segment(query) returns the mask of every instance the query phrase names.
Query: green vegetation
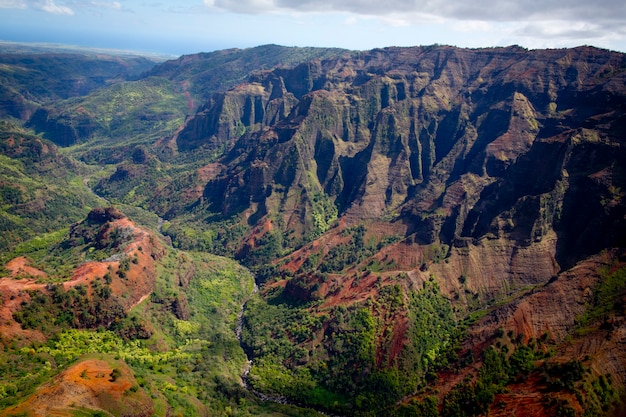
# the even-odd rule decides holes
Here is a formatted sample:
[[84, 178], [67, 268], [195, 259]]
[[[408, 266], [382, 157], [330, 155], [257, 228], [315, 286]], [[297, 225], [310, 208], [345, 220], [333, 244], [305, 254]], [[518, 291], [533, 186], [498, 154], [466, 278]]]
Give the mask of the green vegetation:
[[[86, 261], [101, 261], [107, 259], [114, 259], [120, 261], [120, 266], [115, 272], [120, 276], [127, 272], [131, 264], [137, 260], [124, 255], [124, 250], [133, 237], [133, 231], [127, 228], [111, 227], [108, 221], [102, 222], [88, 218], [72, 226], [70, 230], [62, 230], [37, 237], [18, 245], [13, 251], [8, 253], [8, 257], [26, 256], [33, 264], [46, 272], [49, 276], [37, 278], [40, 282], [53, 283], [60, 283], [70, 278], [75, 267]], [[110, 275], [114, 271], [108, 271]]]
[[527, 375], [534, 367], [534, 352], [524, 345], [518, 347], [510, 358], [502, 351], [491, 347], [484, 351], [483, 364], [474, 383], [463, 382], [459, 384], [445, 396], [441, 416], [477, 416], [486, 413], [493, 402], [496, 394], [503, 391], [508, 382], [518, 377], [520, 373]]
[[454, 315], [449, 301], [442, 296], [436, 281], [432, 280], [425, 283], [423, 290], [410, 294], [408, 307], [409, 325], [408, 335], [410, 341], [407, 347], [403, 352], [401, 360], [404, 368], [422, 374], [427, 374], [432, 371], [447, 367], [449, 358], [454, 356], [458, 341], [461, 336], [461, 330]]
[[322, 273], [342, 272], [346, 267], [355, 265], [362, 261], [374, 253], [377, 245], [366, 243], [365, 238], [366, 228], [362, 224], [353, 228], [347, 229], [343, 231], [343, 236], [350, 236], [349, 242], [340, 244], [333, 246], [323, 258], [315, 258], [317, 262], [313, 262], [313, 258], [309, 258], [302, 268], [302, 272], [312, 271], [317, 270]]
[[0, 117], [12, 117], [19, 118], [42, 104], [48, 104], [56, 100], [88, 94], [98, 88], [127, 78], [134, 77], [154, 66], [156, 62], [143, 57], [128, 55], [108, 56], [99, 52], [53, 49], [42, 47], [12, 46], [4, 43], [0, 48], [0, 84], [4, 103], [0, 111]]
[[[495, 331], [493, 346], [467, 346], [466, 329], [482, 318], [543, 289], [542, 284], [510, 289], [511, 282], [501, 282], [507, 298], [486, 300], [493, 286], [465, 273], [463, 262], [481, 262], [468, 247], [480, 245], [487, 251], [511, 237], [520, 245], [535, 244], [553, 228], [558, 238], [557, 261], [573, 262], [586, 241], [603, 242], [596, 234], [622, 221], [623, 168], [615, 161], [604, 166], [602, 152], [615, 153], [613, 122], [603, 122], [604, 137], [591, 128], [568, 141], [565, 151], [590, 146], [590, 161], [571, 153], [566, 162], [571, 190], [558, 177], [524, 187], [515, 174], [531, 172], [528, 157], [493, 156], [483, 148], [515, 125], [507, 102], [488, 103], [492, 95], [480, 93], [480, 106], [428, 84], [433, 68], [428, 60], [419, 68], [386, 72], [387, 55], [403, 68], [409, 68], [410, 51], [380, 50], [372, 53], [270, 45], [189, 56], [168, 62], [131, 82], [127, 77], [151, 66], [143, 60], [121, 59], [98, 71], [98, 58], [66, 57], [67, 78], [58, 77], [61, 66], [41, 57], [0, 64], [0, 95], [4, 99], [0, 119], [0, 264], [21, 255], [48, 275], [34, 278], [23, 272], [14, 281], [32, 278], [45, 289], [28, 290], [0, 299], [11, 304], [13, 319], [26, 331], [24, 339], [0, 336], [0, 409], [22, 401], [40, 385], [81, 360], [105, 357], [113, 367], [107, 379], [118, 382], [130, 366], [138, 382], [128, 392], [148, 393], [157, 416], [193, 415], [316, 415], [313, 410], [258, 400], [254, 391], [331, 413], [358, 415], [474, 416], [487, 414], [496, 397], [529, 377], [539, 382], [547, 415], [606, 414], [619, 395], [610, 376], [593, 374], [586, 360], [550, 360], [560, 347], [548, 344], [546, 337], [523, 344], [524, 336]], [[163, 234], [163, 252], [152, 252], [157, 274], [150, 268], [149, 296], [128, 312], [128, 296], [118, 289], [130, 282], [140, 257], [123, 255], [133, 237], [129, 229], [84, 216], [95, 206], [116, 206], [137, 222]], [[617, 263], [603, 271], [599, 285], [586, 292], [587, 310], [577, 320], [576, 336], [612, 329], [624, 313], [626, 270]], [[120, 263], [87, 285], [63, 285], [82, 262], [108, 260]], [[597, 207], [568, 215], [586, 181], [605, 189]], [[440, 289], [435, 276], [421, 285], [424, 272], [447, 267], [464, 271]], [[569, 119], [542, 120], [546, 132], [558, 131], [569, 120], [581, 117], [560, 102], [559, 114]], [[441, 377], [461, 373], [460, 382], [445, 394], [431, 388]], [[356, 216], [372, 207], [384, 215], [373, 226]], [[596, 219], [571, 240], [567, 230], [587, 217]], [[555, 208], [544, 202], [553, 181], [560, 183]], [[249, 270], [216, 254], [235, 258], [255, 272], [261, 290], [253, 296], [254, 280]], [[407, 245], [398, 255], [381, 249], [405, 237]], [[340, 53], [347, 57], [323, 64], [302, 62]], [[247, 79], [252, 83], [224, 97], [213, 93], [229, 89]], [[74, 415], [104, 415], [94, 410], [75, 409]], [[244, 382], [241, 377], [250, 356], [254, 362]], [[591, 143], [607, 147], [595, 153]], [[575, 166], [585, 161], [584, 175]], [[436, 46], [419, 50], [428, 55]], [[558, 116], [550, 103], [550, 118]], [[201, 105], [201, 117], [191, 119]]]
[[[132, 311], [127, 318], [125, 313], [113, 318], [103, 314], [108, 285], [104, 279], [94, 281], [92, 297], [87, 297], [86, 289], [79, 286], [66, 292], [56, 285], [50, 285], [47, 293], [33, 293], [31, 302], [25, 303], [17, 314], [23, 325], [41, 329], [51, 336], [47, 343], [21, 344], [2, 339], [4, 350], [0, 352], [0, 362], [7, 372], [0, 372], [0, 405], [14, 404], [32, 392], [34, 388], [64, 368], [89, 354], [106, 354], [130, 365], [142, 389], [152, 396], [158, 416], [181, 414], [187, 416], [204, 415], [206, 409], [217, 414], [244, 415], [306, 415], [310, 412], [289, 406], [263, 405], [240, 385], [240, 376], [247, 360], [235, 335], [237, 317], [243, 302], [253, 290], [253, 279], [248, 271], [232, 261], [212, 255], [169, 250], [167, 255], [160, 260], [156, 289], [151, 298]], [[86, 315], [79, 309], [83, 307], [97, 309], [99, 322], [81, 322]], [[120, 376], [112, 373], [109, 377], [113, 379]]]
[[[474, 380], [466, 380], [456, 386], [444, 397], [440, 416], [478, 416], [487, 413], [498, 393], [507, 393], [507, 385], [527, 379], [532, 373], [540, 375], [547, 387], [543, 395], [545, 411], [560, 416], [577, 415], [574, 406], [559, 393], [574, 393], [578, 403], [582, 406], [586, 416], [605, 415], [617, 401], [617, 393], [612, 387], [611, 378], [603, 376], [594, 377], [582, 361], [573, 360], [563, 363], [550, 361], [551, 352], [542, 340], [530, 341], [528, 345], [520, 344], [518, 340], [499, 343], [486, 349], [483, 353], [482, 365]], [[501, 342], [506, 340], [500, 335]]]
[[[318, 253], [309, 256], [300, 269], [300, 272], [311, 272], [316, 271], [322, 274], [335, 273], [341, 273], [347, 268], [352, 267], [361, 263], [381, 249], [386, 246], [396, 242], [401, 238], [391, 235], [376, 239], [376, 238], [366, 238], [367, 228], [363, 225], [359, 225], [342, 230], [342, 236], [345, 238], [349, 236], [350, 241], [340, 243], [334, 246], [325, 254]], [[387, 270], [393, 270], [395, 266], [393, 262], [382, 262], [371, 258], [368, 264], [362, 267], [363, 271], [377, 272]]]
[[0, 340], [0, 345], [3, 349], [0, 353], [0, 410], [15, 403], [20, 399], [33, 392], [36, 387], [45, 381], [54, 374], [53, 367], [50, 356], [36, 351], [37, 345], [29, 347], [19, 347], [18, 341], [5, 339], [3, 336]]
[[[259, 414], [260, 410], [254, 398], [240, 384], [240, 376], [245, 366], [246, 358], [235, 335], [236, 320], [242, 303], [252, 291], [253, 281], [249, 272], [232, 261], [207, 254], [175, 252], [171, 251], [161, 262], [156, 291], [151, 298], [151, 302], [133, 313], [148, 320], [156, 331], [151, 338], [140, 343], [150, 351], [159, 350], [185, 356], [152, 366], [137, 365], [136, 361], [128, 359], [136, 372], [146, 383], [147, 389], [155, 395], [163, 395], [169, 404], [175, 406], [175, 410], [185, 415], [198, 415], [202, 413], [194, 405], [194, 398], [198, 398], [209, 409], [218, 414], [229, 413], [233, 415]], [[181, 276], [194, 274], [187, 287], [180, 285]], [[188, 310], [179, 306], [186, 305]]]
[[[106, 141], [105, 148], [111, 148], [112, 143], [118, 147], [132, 137], [134, 144], [140, 143], [173, 133], [183, 122], [187, 107], [184, 95], [177, 91], [169, 80], [155, 77], [131, 82], [119, 82], [98, 90], [87, 96], [57, 102], [48, 109], [45, 121], [36, 117], [30, 121], [34, 128], [46, 133], [53, 141], [64, 146], [73, 145], [90, 140], [95, 143]], [[98, 153], [84, 147], [77, 149], [84, 152], [87, 160], [92, 160]], [[58, 131], [65, 132], [62, 137], [58, 135]]]
[[88, 173], [88, 168], [59, 153], [56, 147], [50, 143], [9, 122], [0, 121], [0, 261], [6, 262], [11, 250], [32, 238], [42, 239], [42, 235], [68, 227], [71, 223], [84, 218], [90, 208], [98, 204], [98, 199], [84, 187], [81, 176]]
[[186, 250], [204, 251], [223, 256], [234, 257], [240, 243], [247, 230], [247, 226], [243, 224], [239, 216], [224, 218], [222, 216], [209, 214], [207, 218], [207, 212], [200, 209], [180, 216], [171, 220], [164, 231], [164, 233], [171, 238], [175, 247]]
[[609, 413], [612, 410], [619, 406], [620, 399], [618, 390], [614, 387], [612, 378], [609, 373], [608, 375], [601, 375], [596, 378], [585, 378], [582, 383], [576, 384], [576, 395], [583, 406], [585, 417], [595, 416]]
[[606, 267], [601, 270], [601, 280], [593, 289], [593, 297], [584, 314], [577, 318], [577, 325], [579, 333], [584, 332], [587, 327], [599, 324], [600, 321], [609, 319], [616, 312], [623, 311], [624, 306], [623, 302], [623, 298], [626, 293], [626, 267]]
[[367, 248], [365, 244], [365, 227], [361, 225], [355, 229], [348, 244], [341, 244], [333, 247], [324, 258], [324, 262], [319, 267], [320, 272], [342, 272], [347, 266], [357, 264], [362, 260], [373, 253], [373, 248]]
[[[254, 364], [250, 372], [249, 382], [255, 389], [276, 395], [284, 395], [297, 402], [343, 413], [374, 414], [394, 405], [396, 401], [425, 383], [428, 370], [438, 369], [448, 362], [447, 356], [453, 351], [459, 333], [450, 303], [440, 295], [437, 283], [427, 281], [423, 290], [413, 293], [406, 301], [399, 286], [382, 287], [378, 297], [348, 308], [340, 306], [328, 311], [311, 310], [312, 305], [294, 305], [288, 296], [278, 289], [268, 294], [265, 300], [255, 297], [246, 304], [242, 337], [245, 348], [254, 358]], [[385, 340], [385, 317], [391, 317], [406, 308], [409, 312], [409, 347], [394, 361], [395, 368], [389, 368], [377, 359], [377, 345]]]
[[284, 253], [284, 246], [285, 244], [282, 232], [279, 230], [272, 230], [265, 233], [259, 238], [255, 239], [255, 247], [243, 256], [242, 262], [251, 266], [265, 265], [278, 258]]
[[334, 203], [330, 200], [329, 196], [323, 193], [316, 193], [312, 199], [313, 211], [312, 215], [315, 229], [314, 233], [315, 237], [319, 236], [328, 230], [333, 222], [337, 219], [338, 211]]
[[47, 289], [50, 294], [37, 291], [30, 291], [31, 303], [23, 303], [21, 310], [14, 313], [13, 317], [24, 329], [37, 329], [49, 335], [53, 334], [61, 329], [74, 328], [94, 328], [100, 326], [108, 327], [117, 320], [126, 316], [119, 302], [115, 297], [111, 297], [111, 289], [109, 285], [98, 280], [94, 280], [92, 287], [92, 297], [87, 296], [87, 290], [82, 284], [65, 291], [61, 285], [48, 285]]
[[86, 354], [91, 353], [105, 353], [113, 355], [122, 359], [129, 364], [140, 364], [153, 365], [161, 363], [165, 364], [174, 360], [190, 358], [190, 354], [184, 352], [173, 350], [162, 352], [153, 352], [142, 346], [139, 340], [125, 342], [113, 332], [104, 330], [96, 331], [72, 329], [60, 333], [53, 337], [48, 344], [37, 349], [35, 353], [44, 353], [50, 355], [57, 364], [70, 364]]

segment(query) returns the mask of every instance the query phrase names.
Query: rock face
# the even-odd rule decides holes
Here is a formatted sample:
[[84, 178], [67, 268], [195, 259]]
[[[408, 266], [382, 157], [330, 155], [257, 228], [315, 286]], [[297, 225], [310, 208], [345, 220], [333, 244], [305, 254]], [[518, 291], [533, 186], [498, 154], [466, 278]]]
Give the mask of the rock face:
[[[96, 187], [96, 193], [151, 209], [171, 221], [163, 228], [178, 246], [233, 254], [257, 270], [261, 293], [271, 307], [281, 304], [281, 313], [258, 324], [244, 311], [244, 339], [256, 330], [287, 349], [268, 350], [263, 340], [250, 337], [248, 346], [272, 358], [255, 358], [256, 366], [272, 365], [249, 379], [262, 387], [273, 375], [307, 377], [281, 393], [334, 411], [365, 412], [379, 399], [391, 407], [435, 397], [444, 415], [461, 415], [446, 409], [456, 393], [491, 387], [483, 398], [498, 416], [497, 404], [531, 403], [546, 415], [555, 415], [566, 399], [582, 413], [584, 403], [572, 393], [543, 395], [552, 373], [568, 370], [559, 362], [578, 361], [592, 371], [586, 379], [610, 374], [617, 385], [624, 386], [625, 285], [618, 279], [626, 268], [623, 251], [626, 244], [626, 55], [589, 47], [529, 51], [519, 47], [475, 49], [433, 46], [352, 52], [308, 51], [309, 58], [294, 66], [276, 67], [275, 58], [255, 66], [265, 52], [288, 55], [293, 65], [297, 51], [271, 47], [184, 57], [154, 69], [144, 91], [166, 79], [168, 98], [182, 108], [178, 94], [185, 94], [192, 115], [156, 134], [155, 146], [118, 151], [117, 170]], [[129, 254], [143, 266], [160, 253], [145, 234], [135, 231], [114, 210], [96, 210], [70, 231], [70, 238], [97, 251], [118, 248], [132, 237]], [[134, 286], [143, 273], [128, 263], [112, 293], [133, 292], [124, 308], [130, 308], [152, 291], [150, 286]], [[66, 131], [63, 119], [42, 110], [34, 115], [65, 144], [79, 142], [92, 132]], [[487, 351], [509, 372], [510, 384], [486, 379]], [[192, 314], [184, 298], [171, 299], [165, 307], [183, 321]], [[545, 369], [544, 376], [535, 364], [549, 351], [556, 355]], [[440, 359], [454, 361], [455, 371], [434, 372]], [[518, 380], [515, 365], [534, 372], [526, 383]], [[180, 288], [188, 288], [190, 271], [179, 270]], [[246, 81], [227, 90], [219, 83], [237, 83], [254, 66]], [[306, 394], [305, 388], [316, 394], [331, 393], [332, 401]], [[157, 270], [149, 267], [147, 276], [152, 283]], [[282, 312], [291, 314], [287, 324], [280, 322]], [[120, 259], [106, 258], [119, 271]], [[95, 149], [92, 160], [106, 161]], [[470, 414], [485, 414], [487, 409], [474, 410]]]
[[90, 137], [96, 127], [94, 122], [87, 117], [79, 117], [79, 122], [76, 127], [71, 123], [56, 117], [50, 117], [49, 111], [41, 107], [35, 111], [29, 121], [29, 126], [41, 131], [45, 131], [48, 137], [56, 144], [60, 146], [69, 146], [74, 145], [80, 142], [80, 138]]
[[[488, 316], [471, 327], [464, 348], [480, 355], [499, 329], [524, 343], [548, 336], [553, 344], [561, 344], [576, 327], [575, 317], [586, 312], [585, 295], [601, 282], [598, 262], [587, 260], [601, 251], [626, 246], [626, 206], [624, 202], [626, 155], [626, 55], [585, 47], [572, 49], [528, 51], [517, 47], [471, 50], [444, 47], [380, 49], [309, 62], [290, 69], [277, 69], [252, 75], [246, 83], [212, 97], [175, 137], [179, 151], [227, 150], [213, 166], [201, 199], [210, 211], [227, 217], [240, 215], [247, 220], [250, 232], [238, 255], [254, 264], [254, 251], [276, 243], [265, 235], [322, 237], [280, 260], [275, 269], [286, 279], [268, 286], [272, 289], [283, 285], [285, 295], [299, 303], [313, 303], [333, 317], [335, 305], [362, 306], [372, 299], [385, 306], [383, 288], [399, 285], [406, 294], [424, 288], [428, 281], [436, 279], [442, 295], [460, 311], [490, 310]], [[400, 313], [388, 306], [387, 314], [371, 308], [386, 327], [376, 344], [378, 363], [400, 363], [411, 338], [410, 310]], [[625, 356], [618, 353], [600, 364], [600, 349], [585, 347], [578, 352], [589, 352], [591, 366], [613, 374], [616, 382], [625, 379], [622, 371], [613, 372]], [[443, 397], [455, 384], [437, 381]], [[365, 224], [367, 231], [356, 241], [354, 229]], [[400, 242], [372, 246], [394, 235]], [[563, 348], [563, 357], [580, 358]], [[466, 372], [450, 379], [461, 383]]]
[[202, 148], [231, 150], [219, 161], [224, 168], [207, 183], [203, 198], [216, 202], [213, 208], [227, 215], [244, 211], [256, 222], [267, 216], [286, 230], [314, 231], [325, 198], [336, 206], [348, 224], [388, 216], [404, 222], [418, 244], [441, 243], [459, 248], [483, 239], [508, 239], [525, 248], [556, 232], [554, 259], [563, 267], [571, 267], [576, 261], [607, 247], [625, 243], [623, 190], [625, 158], [622, 139], [626, 129], [624, 82], [625, 55], [586, 47], [566, 50], [530, 51], [515, 47], [464, 51], [453, 47], [388, 48], [306, 63], [290, 70], [279, 69], [251, 76], [248, 83], [213, 97], [179, 132], [176, 140], [180, 150]]

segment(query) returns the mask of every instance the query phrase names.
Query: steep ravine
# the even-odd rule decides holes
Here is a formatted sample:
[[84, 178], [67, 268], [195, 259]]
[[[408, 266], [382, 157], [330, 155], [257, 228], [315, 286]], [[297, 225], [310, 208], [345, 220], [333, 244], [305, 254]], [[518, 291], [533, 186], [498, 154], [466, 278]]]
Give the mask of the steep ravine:
[[341, 417], [340, 415], [296, 402], [284, 396], [270, 395], [259, 391], [253, 388], [249, 382], [249, 374], [251, 369], [254, 364], [249, 352], [242, 340], [243, 318], [247, 302], [258, 293], [259, 288], [255, 281], [253, 289], [249, 296], [242, 303], [237, 319], [237, 323], [235, 333], [241, 347], [248, 359], [246, 365], [242, 371], [241, 378], [241, 383], [243, 387], [254, 395], [259, 399], [263, 401], [281, 404], [288, 404], [300, 407], [311, 408], [322, 415], [333, 417]]
[[287, 397], [281, 396], [269, 395], [256, 390], [250, 385], [248, 377], [249, 377], [249, 373], [253, 365], [253, 360], [245, 346], [242, 340], [243, 318], [246, 304], [252, 296], [258, 293], [258, 285], [255, 283], [252, 291], [248, 298], [245, 299], [241, 305], [240, 311], [237, 318], [237, 325], [235, 331], [236, 336], [242, 349], [248, 358], [247, 363], [242, 372], [241, 377], [241, 382], [244, 387], [262, 401], [268, 401], [283, 404], [288, 404], [299, 405], [289, 401]]
[[246, 304], [250, 298], [255, 295], [258, 291], [258, 287], [256, 283], [255, 283], [252, 291], [248, 298], [245, 299], [241, 305], [241, 307], [237, 317], [237, 323], [235, 331], [236, 336], [239, 343], [246, 356], [248, 359], [247, 364], [243, 371], [241, 376], [242, 384], [245, 388], [258, 395], [259, 393], [255, 392], [249, 385], [248, 380], [248, 376], [253, 363], [251, 358], [242, 341], [243, 317], [245, 309]]

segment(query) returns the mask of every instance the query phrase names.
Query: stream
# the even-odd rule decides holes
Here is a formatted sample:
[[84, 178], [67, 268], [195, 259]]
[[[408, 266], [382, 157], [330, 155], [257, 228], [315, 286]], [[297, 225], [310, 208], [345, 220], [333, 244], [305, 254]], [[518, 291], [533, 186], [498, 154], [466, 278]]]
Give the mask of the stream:
[[[296, 403], [283, 396], [269, 395], [255, 390], [249, 383], [249, 374], [253, 365], [253, 361], [244, 347], [242, 341], [243, 317], [245, 309], [246, 303], [258, 292], [259, 288], [255, 282], [251, 293], [246, 297], [241, 305], [237, 318], [237, 322], [235, 330], [235, 334], [239, 343], [247, 357], [247, 363], [242, 372], [241, 377], [241, 383], [243, 387], [254, 395], [259, 399], [263, 401], [273, 402], [285, 405], [292, 405], [311, 409], [311, 407]], [[83, 184], [93, 195], [102, 200], [107, 204], [111, 204], [107, 199], [97, 194], [89, 185], [89, 177], [83, 177]], [[165, 222], [164, 219], [157, 215], [157, 231], [162, 234], [162, 227]], [[339, 417], [331, 414], [316, 409], [316, 411], [322, 415], [334, 417]]]
[[256, 282], [251, 293], [244, 301], [241, 306], [237, 319], [237, 323], [235, 333], [238, 341], [248, 359], [241, 375], [241, 383], [244, 388], [255, 395], [255, 396], [263, 401], [269, 401], [284, 404], [295, 404], [289, 401], [286, 397], [278, 396], [274, 396], [262, 393], [256, 390], [249, 384], [248, 377], [253, 364], [253, 362], [243, 345], [242, 339], [243, 319], [243, 315], [245, 310], [245, 306], [247, 302], [252, 296], [258, 292], [258, 287]]
[[258, 293], [258, 287], [255, 281], [253, 290], [247, 298], [242, 303], [237, 319], [237, 323], [235, 333], [238, 341], [247, 358], [247, 363], [242, 372], [241, 377], [241, 385], [259, 399], [263, 401], [273, 402], [285, 405], [292, 405], [314, 410], [321, 415], [332, 417], [342, 417], [335, 414], [330, 414], [325, 411], [293, 401], [284, 396], [270, 395], [255, 390], [249, 383], [249, 374], [253, 365], [253, 361], [243, 345], [242, 339], [243, 319], [246, 304], [254, 294]]

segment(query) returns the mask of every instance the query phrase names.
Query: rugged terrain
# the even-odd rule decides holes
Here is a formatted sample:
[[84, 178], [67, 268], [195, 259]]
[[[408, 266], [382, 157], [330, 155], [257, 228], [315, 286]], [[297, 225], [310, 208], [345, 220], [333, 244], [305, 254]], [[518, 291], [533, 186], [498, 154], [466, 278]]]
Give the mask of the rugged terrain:
[[[254, 271], [261, 291], [247, 302], [242, 319], [241, 344], [253, 363], [246, 383], [254, 390], [337, 414], [458, 415], [547, 415], [594, 415], [611, 413], [626, 385], [626, 263], [626, 172], [626, 55], [590, 47], [555, 50], [527, 50], [519, 47], [472, 49], [438, 46], [351, 51], [270, 46], [187, 56], [158, 65], [135, 80], [120, 81], [72, 99], [41, 101], [37, 108], [3, 125], [6, 172], [16, 178], [44, 173], [23, 156], [26, 143], [38, 144], [55, 164], [67, 157], [65, 179], [78, 186], [91, 185], [98, 195], [141, 218], [150, 212], [162, 217], [159, 228], [175, 248], [220, 254], [238, 259]], [[49, 291], [44, 265], [72, 248], [95, 253], [114, 248], [105, 225], [131, 221], [114, 209], [98, 209], [63, 233], [47, 235], [57, 245], [47, 257], [36, 255], [37, 244], [6, 242], [6, 288], [18, 294], [26, 289]], [[160, 259], [173, 250], [151, 233], [143, 232], [154, 243], [124, 244], [127, 259], [136, 259], [125, 276], [111, 282], [112, 296], [120, 296], [120, 311], [126, 314], [149, 293], [152, 305], [170, 305], [170, 313], [196, 330], [197, 321], [185, 310], [198, 308], [199, 298], [187, 295], [199, 269], [179, 266], [179, 297], [157, 298]], [[24, 230], [33, 235], [43, 230], [19, 222], [35, 199], [27, 186], [14, 187], [7, 179], [3, 196], [6, 231]], [[42, 329], [28, 330], [11, 320], [35, 302], [15, 296], [3, 304], [7, 335], [20, 335], [30, 343], [44, 343], [48, 336]], [[107, 255], [94, 264], [85, 263], [65, 275], [67, 288], [88, 268], [119, 268], [119, 259]], [[244, 394], [222, 387], [220, 392], [235, 401]], [[115, 329], [105, 314], [96, 325]], [[67, 149], [60, 152], [46, 138]]]

